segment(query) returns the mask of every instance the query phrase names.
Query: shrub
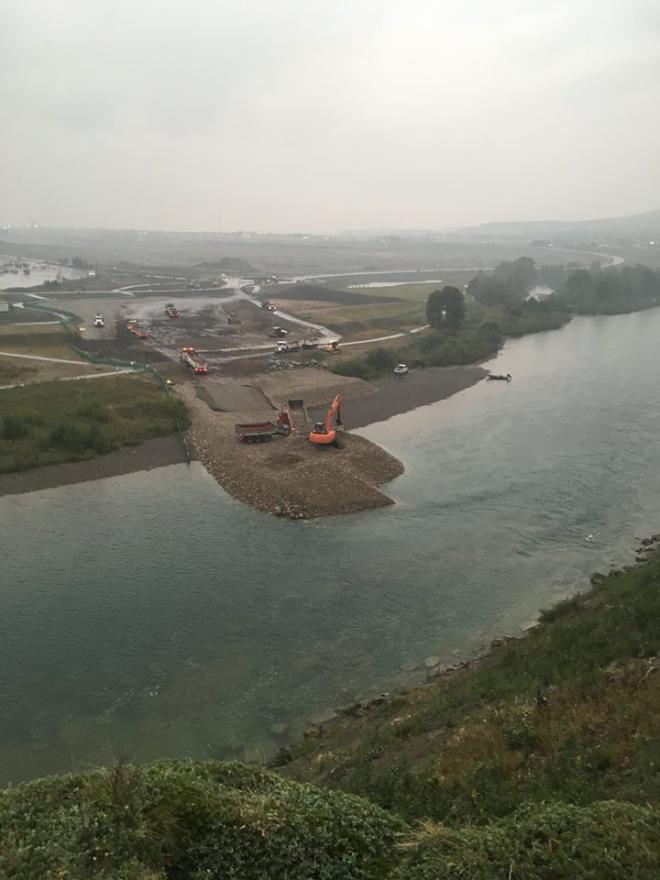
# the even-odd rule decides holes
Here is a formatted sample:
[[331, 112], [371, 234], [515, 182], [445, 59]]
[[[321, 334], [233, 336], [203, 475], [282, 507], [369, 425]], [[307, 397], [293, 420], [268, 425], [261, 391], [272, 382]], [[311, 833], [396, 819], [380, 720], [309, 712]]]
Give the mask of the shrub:
[[401, 820], [362, 799], [284, 780], [267, 771], [235, 764], [208, 762], [163, 761], [142, 768], [120, 765], [112, 770], [45, 779], [0, 793], [0, 876], [20, 880], [40, 880], [58, 877], [139, 880], [149, 876], [203, 880], [372, 880], [382, 880], [394, 865], [396, 836], [405, 828]]
[[2, 438], [9, 441], [15, 441], [20, 440], [28, 436], [30, 432], [30, 428], [27, 422], [23, 419], [17, 416], [9, 414], [3, 417], [2, 432]]
[[656, 880], [660, 875], [660, 813], [651, 809], [614, 801], [602, 801], [585, 808], [556, 803], [525, 807], [506, 819], [483, 826], [468, 826], [456, 831], [428, 822], [408, 841], [403, 863], [393, 876], [398, 880], [501, 880], [506, 877], [518, 880]]

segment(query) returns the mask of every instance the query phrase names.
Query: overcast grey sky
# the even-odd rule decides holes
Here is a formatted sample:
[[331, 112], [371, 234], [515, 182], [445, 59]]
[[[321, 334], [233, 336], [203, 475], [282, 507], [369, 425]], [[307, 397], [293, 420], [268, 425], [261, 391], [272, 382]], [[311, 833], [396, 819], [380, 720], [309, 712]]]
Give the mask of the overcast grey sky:
[[489, 220], [597, 217], [660, 208], [660, 6], [656, 0], [227, 0], [0, 0], [0, 225], [5, 223], [148, 228], [327, 232], [363, 228], [439, 228]]

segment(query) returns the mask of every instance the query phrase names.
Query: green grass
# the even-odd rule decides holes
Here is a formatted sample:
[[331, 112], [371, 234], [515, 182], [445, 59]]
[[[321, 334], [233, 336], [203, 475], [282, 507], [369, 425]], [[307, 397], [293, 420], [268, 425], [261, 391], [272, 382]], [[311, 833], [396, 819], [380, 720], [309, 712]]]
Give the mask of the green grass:
[[[334, 371], [339, 374], [369, 380], [391, 372], [396, 363], [403, 362], [414, 368], [459, 365], [477, 362], [492, 356], [496, 353], [506, 337], [517, 336], [559, 328], [571, 318], [567, 312], [546, 311], [532, 306], [512, 311], [499, 307], [488, 308], [470, 303], [462, 329], [456, 331], [431, 329], [407, 340], [402, 339], [401, 344], [396, 346], [372, 348], [355, 357], [345, 358], [333, 364]], [[420, 313], [420, 322], [425, 320], [424, 313]]]
[[187, 417], [182, 402], [166, 395], [155, 381], [136, 376], [121, 376], [77, 382], [51, 382], [0, 391], [0, 473], [19, 471], [44, 465], [90, 458], [126, 446], [136, 445], [148, 438], [166, 435], [175, 432], [177, 417], [185, 426]]
[[446, 823], [482, 822], [509, 814], [526, 802], [560, 801], [584, 806], [610, 798], [660, 807], [660, 554], [658, 550], [646, 564], [594, 579], [592, 590], [557, 606], [543, 616], [543, 623], [524, 638], [497, 645], [485, 658], [371, 710], [365, 717], [338, 722], [321, 740], [307, 740], [297, 747], [296, 760], [285, 772], [297, 778], [358, 793], [411, 819], [428, 816]]

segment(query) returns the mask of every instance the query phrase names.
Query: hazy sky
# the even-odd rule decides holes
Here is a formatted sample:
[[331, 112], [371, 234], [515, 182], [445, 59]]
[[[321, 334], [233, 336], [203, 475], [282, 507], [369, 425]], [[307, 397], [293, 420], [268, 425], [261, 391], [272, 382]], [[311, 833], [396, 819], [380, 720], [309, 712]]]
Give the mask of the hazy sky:
[[489, 220], [597, 217], [660, 208], [660, 4], [655, 0], [238, 0], [0, 0], [0, 223], [82, 226], [320, 232], [364, 228], [439, 228]]

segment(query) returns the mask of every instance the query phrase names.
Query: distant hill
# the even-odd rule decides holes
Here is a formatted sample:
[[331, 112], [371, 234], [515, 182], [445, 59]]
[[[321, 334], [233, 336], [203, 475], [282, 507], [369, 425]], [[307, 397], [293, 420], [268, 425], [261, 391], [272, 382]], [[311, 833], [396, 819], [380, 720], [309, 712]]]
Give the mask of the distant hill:
[[637, 239], [642, 238], [653, 240], [660, 237], [660, 209], [649, 212], [621, 217], [574, 221], [550, 220], [502, 222], [489, 222], [455, 231], [451, 236], [458, 239], [514, 239], [537, 240], [558, 238], [583, 240], [587, 238]]

